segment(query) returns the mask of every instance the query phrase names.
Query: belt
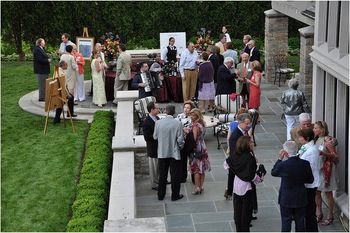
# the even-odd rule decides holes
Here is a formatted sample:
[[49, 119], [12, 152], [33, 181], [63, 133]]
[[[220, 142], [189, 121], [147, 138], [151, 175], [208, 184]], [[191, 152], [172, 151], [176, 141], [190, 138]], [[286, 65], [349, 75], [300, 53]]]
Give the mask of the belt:
[[190, 71], [195, 71], [195, 69], [185, 69], [183, 70]]

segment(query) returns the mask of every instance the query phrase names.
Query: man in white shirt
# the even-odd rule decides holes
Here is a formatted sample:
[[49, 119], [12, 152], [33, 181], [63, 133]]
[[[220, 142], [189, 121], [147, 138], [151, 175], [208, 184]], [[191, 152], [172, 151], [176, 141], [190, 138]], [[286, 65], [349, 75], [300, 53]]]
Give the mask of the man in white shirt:
[[305, 232], [318, 232], [318, 227], [316, 215], [316, 205], [315, 198], [317, 189], [320, 185], [320, 159], [318, 147], [314, 143], [314, 133], [312, 129], [308, 128], [306, 129], [302, 129], [298, 131], [299, 141], [302, 145], [298, 153], [301, 159], [309, 161], [314, 179], [313, 183], [305, 184], [307, 192], [307, 198], [308, 203], [306, 207], [305, 224]]
[[71, 45], [73, 45], [73, 43], [69, 40], [70, 36], [68, 33], [63, 33], [61, 37], [62, 43], [61, 42], [60, 47], [58, 51], [59, 56], [60, 56], [66, 53], [66, 46]]
[[195, 95], [196, 87], [197, 87], [198, 73], [197, 67], [198, 61], [198, 54], [195, 50], [194, 48], [194, 44], [190, 41], [187, 45], [187, 49], [183, 51], [181, 55], [179, 69], [181, 74], [182, 80], [183, 101], [191, 100]]

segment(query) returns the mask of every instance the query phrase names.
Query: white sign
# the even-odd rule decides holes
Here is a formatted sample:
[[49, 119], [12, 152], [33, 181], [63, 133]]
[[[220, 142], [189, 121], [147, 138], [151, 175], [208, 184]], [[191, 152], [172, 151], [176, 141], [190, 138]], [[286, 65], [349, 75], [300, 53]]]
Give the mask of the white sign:
[[186, 50], [186, 32], [169, 32], [165, 33], [160, 33], [160, 47], [161, 51], [169, 45], [169, 38], [174, 36], [175, 42], [174, 46], [175, 45], [177, 49], [178, 54], [180, 55], [185, 48]]

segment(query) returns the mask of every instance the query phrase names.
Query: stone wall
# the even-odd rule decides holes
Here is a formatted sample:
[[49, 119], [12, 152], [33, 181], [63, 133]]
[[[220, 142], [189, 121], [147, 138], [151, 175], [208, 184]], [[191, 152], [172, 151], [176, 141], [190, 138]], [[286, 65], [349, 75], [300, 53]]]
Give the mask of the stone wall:
[[309, 104], [310, 108], [312, 107], [312, 82], [313, 68], [313, 64], [311, 60], [310, 54], [313, 50], [312, 51], [312, 47], [314, 44], [314, 28], [313, 26], [309, 26], [304, 28], [299, 29], [300, 35], [300, 53], [299, 84], [300, 82], [299, 88], [302, 92], [303, 91]]
[[265, 12], [265, 70], [265, 76], [268, 81], [273, 81], [275, 76], [275, 67], [273, 58], [276, 53], [288, 53], [288, 17], [272, 9]]

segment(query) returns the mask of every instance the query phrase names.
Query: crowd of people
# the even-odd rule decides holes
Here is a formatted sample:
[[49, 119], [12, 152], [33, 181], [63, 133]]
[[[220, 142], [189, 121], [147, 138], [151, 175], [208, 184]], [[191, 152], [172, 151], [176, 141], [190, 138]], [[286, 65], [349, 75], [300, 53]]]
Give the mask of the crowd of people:
[[[146, 143], [152, 189], [157, 190], [158, 200], [163, 200], [166, 194], [167, 176], [170, 168], [171, 184], [171, 200], [175, 201], [184, 198], [180, 191], [181, 183], [186, 183], [189, 172], [193, 183], [192, 195], [201, 195], [204, 191], [205, 173], [211, 170], [208, 152], [204, 139], [206, 124], [202, 116], [206, 111], [213, 112], [215, 95], [238, 93], [243, 99], [242, 108], [238, 113], [235, 121], [231, 123], [227, 139], [229, 155], [225, 161], [224, 166], [228, 171], [228, 178], [225, 196], [227, 200], [233, 199], [235, 225], [237, 231], [249, 231], [251, 220], [255, 219], [258, 210], [256, 185], [264, 180], [266, 170], [259, 164], [254, 152], [253, 142], [249, 132], [252, 122], [248, 109], [259, 109], [260, 105], [262, 70], [259, 51], [255, 46], [255, 41], [248, 35], [244, 35], [242, 49], [238, 52], [232, 48], [231, 40], [226, 27], [224, 25], [217, 44], [211, 45], [199, 55], [191, 41], [179, 57], [174, 38], [170, 37], [168, 46], [161, 53], [161, 59], [159, 63], [140, 62], [140, 71], [132, 80], [131, 88], [139, 90], [139, 98], [150, 96], [157, 96], [157, 91], [162, 83], [161, 66], [170, 63], [178, 63], [179, 72], [182, 79], [183, 105], [183, 112], [175, 118], [175, 106], [167, 105], [164, 118], [159, 119], [159, 105], [153, 101], [146, 106], [149, 114], [143, 123], [143, 132]], [[327, 225], [333, 224], [333, 211], [334, 205], [333, 192], [337, 188], [335, 171], [338, 160], [336, 149], [337, 140], [330, 136], [326, 122], [320, 120], [311, 125], [310, 111], [303, 93], [297, 90], [299, 82], [295, 79], [291, 79], [288, 84], [290, 88], [281, 95], [281, 103], [287, 123], [287, 139], [278, 155], [278, 159], [270, 173], [274, 176], [281, 177], [281, 182], [278, 201], [280, 206], [282, 225], [281, 231], [291, 231], [291, 222], [295, 220], [295, 231], [318, 232], [318, 222]], [[74, 117], [74, 101], [85, 101], [84, 78], [84, 57], [76, 50], [76, 45], [69, 40], [69, 35], [64, 32], [58, 52], [60, 56], [59, 72], [66, 77], [66, 90], [68, 97], [68, 117]], [[107, 66], [100, 44], [96, 43], [92, 55], [91, 67], [93, 103], [102, 108], [107, 102], [104, 81], [104, 72]], [[39, 37], [34, 50], [34, 69], [39, 85], [39, 101], [45, 101], [45, 79], [49, 76], [51, 60], [44, 50], [45, 40]], [[118, 57], [115, 68], [116, 76], [114, 87], [115, 98], [118, 91], [128, 90], [129, 80], [131, 80], [131, 57], [124, 44], [120, 44]], [[325, 193], [329, 209], [324, 219], [321, 192]], [[56, 110], [55, 124], [60, 122], [61, 108]], [[199, 108], [191, 101], [195, 96], [199, 101]]]

